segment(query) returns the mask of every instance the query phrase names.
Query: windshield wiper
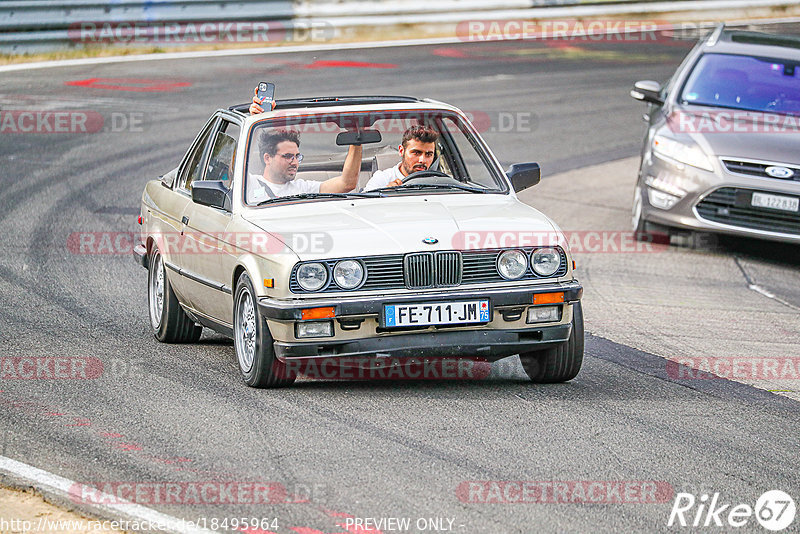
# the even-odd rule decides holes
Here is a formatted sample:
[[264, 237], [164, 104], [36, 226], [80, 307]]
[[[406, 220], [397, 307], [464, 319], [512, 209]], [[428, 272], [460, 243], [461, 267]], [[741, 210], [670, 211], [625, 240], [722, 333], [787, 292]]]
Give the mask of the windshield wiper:
[[383, 195], [379, 192], [371, 192], [357, 193], [305, 193], [266, 199], [255, 205], [259, 206], [275, 202], [318, 198], [369, 198], [382, 197]]
[[401, 191], [425, 189], [453, 189], [466, 191], [476, 193], [489, 193], [491, 190], [476, 188], [463, 185], [451, 184], [413, 184], [411, 185], [404, 185], [393, 187], [387, 187], [371, 190], [369, 192], [378, 192]]

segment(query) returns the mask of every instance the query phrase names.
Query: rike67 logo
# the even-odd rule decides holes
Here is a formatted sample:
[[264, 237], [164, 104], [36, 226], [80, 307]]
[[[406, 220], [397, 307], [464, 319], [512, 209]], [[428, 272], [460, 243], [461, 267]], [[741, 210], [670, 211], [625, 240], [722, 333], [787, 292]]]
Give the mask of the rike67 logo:
[[753, 516], [764, 529], [771, 531], [782, 531], [793, 523], [796, 513], [796, 505], [791, 496], [781, 490], [771, 490], [762, 494], [757, 500], [753, 508], [747, 503], [734, 504], [726, 502], [720, 498], [720, 493], [715, 493], [711, 496], [703, 494], [697, 499], [694, 494], [681, 492], [677, 494], [667, 523], [667, 527], [728, 527], [739, 528], [749, 524]]

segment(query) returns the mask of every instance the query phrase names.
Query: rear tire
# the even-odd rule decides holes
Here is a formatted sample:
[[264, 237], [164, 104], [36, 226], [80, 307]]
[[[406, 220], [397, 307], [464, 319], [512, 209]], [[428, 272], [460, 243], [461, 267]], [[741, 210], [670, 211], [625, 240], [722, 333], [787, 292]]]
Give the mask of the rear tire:
[[533, 383], [551, 383], [568, 381], [575, 377], [581, 369], [584, 350], [584, 327], [581, 303], [577, 302], [572, 305], [573, 316], [571, 332], [567, 342], [553, 348], [520, 354], [520, 360], [526, 373]]
[[190, 343], [198, 341], [202, 332], [202, 327], [195, 324], [182, 309], [166, 275], [166, 269], [161, 254], [155, 245], [150, 253], [148, 273], [148, 306], [151, 326], [156, 340], [167, 343]]
[[279, 361], [275, 356], [272, 337], [267, 325], [258, 308], [252, 283], [247, 273], [243, 272], [240, 276], [236, 286], [233, 315], [234, 319], [234, 343], [237, 360], [244, 382], [251, 387], [260, 388], [268, 388], [288, 386], [295, 381], [296, 373], [289, 371], [284, 363]]

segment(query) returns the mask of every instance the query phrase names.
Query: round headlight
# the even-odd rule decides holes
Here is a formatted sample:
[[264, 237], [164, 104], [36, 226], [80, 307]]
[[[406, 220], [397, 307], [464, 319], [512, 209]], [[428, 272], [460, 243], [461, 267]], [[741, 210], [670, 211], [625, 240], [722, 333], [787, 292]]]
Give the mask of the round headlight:
[[333, 270], [333, 276], [334, 280], [339, 287], [343, 289], [354, 289], [360, 285], [364, 277], [364, 269], [359, 261], [352, 260], [344, 260], [337, 263]]
[[513, 280], [521, 278], [525, 273], [527, 269], [527, 257], [524, 252], [517, 250], [509, 250], [501, 253], [499, 257], [497, 266], [501, 276], [507, 279]]
[[556, 272], [559, 269], [561, 260], [558, 251], [554, 248], [541, 248], [534, 251], [531, 260], [531, 266], [536, 273], [541, 276], [550, 276]]
[[326, 285], [328, 275], [326, 267], [320, 263], [308, 263], [300, 266], [297, 270], [296, 275], [298, 284], [306, 291], [317, 291]]

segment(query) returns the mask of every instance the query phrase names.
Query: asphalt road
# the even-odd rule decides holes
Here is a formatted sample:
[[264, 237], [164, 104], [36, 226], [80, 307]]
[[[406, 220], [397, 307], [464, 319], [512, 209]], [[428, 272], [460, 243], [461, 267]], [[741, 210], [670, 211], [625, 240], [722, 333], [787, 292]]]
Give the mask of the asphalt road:
[[[153, 340], [146, 315], [145, 272], [126, 254], [78, 255], [67, 245], [75, 232], [135, 232], [139, 198], [145, 183], [173, 167], [213, 109], [247, 101], [257, 80], [276, 80], [278, 97], [341, 94], [405, 94], [440, 99], [492, 121], [483, 134], [502, 162], [540, 161], [546, 176], [637, 155], [643, 128], [641, 107], [626, 94], [636, 79], [667, 79], [691, 44], [666, 40], [656, 43], [572, 43], [556, 46], [520, 42], [486, 43], [100, 65], [4, 74], [0, 97], [2, 110], [88, 111], [103, 117], [103, 130], [96, 133], [0, 134], [0, 338], [3, 356], [73, 356], [98, 358], [105, 372], [94, 380], [0, 380], [0, 454], [87, 484], [274, 483], [287, 489], [271, 503], [196, 504], [190, 499], [151, 507], [181, 518], [278, 518], [262, 531], [310, 533], [359, 532], [347, 518], [411, 518], [410, 532], [437, 531], [417, 520], [444, 518], [440, 526], [462, 533], [666, 531], [674, 492], [720, 494], [720, 502], [753, 504], [765, 490], [780, 489], [800, 498], [797, 439], [800, 434], [799, 402], [734, 381], [677, 380], [669, 376], [658, 348], [689, 327], [694, 338], [725, 339], [757, 352], [771, 341], [750, 333], [772, 330], [758, 318], [781, 312], [787, 355], [797, 356], [798, 248], [722, 242], [717, 249], [650, 255], [585, 256], [587, 287], [587, 355], [581, 374], [571, 383], [538, 387], [525, 381], [517, 359], [495, 363], [490, 380], [455, 382], [329, 382], [301, 380], [288, 390], [248, 389], [239, 378], [232, 343], [211, 333], [194, 345], [162, 345]], [[625, 207], [634, 180], [575, 172], [547, 180], [525, 196], [566, 227], [574, 215], [586, 229], [624, 229]], [[561, 481], [584, 487], [594, 481], [660, 488], [649, 502], [583, 504], [574, 502], [478, 503], [460, 491], [468, 481], [536, 481]], [[726, 321], [701, 322], [715, 312], [665, 315], [655, 305], [646, 311], [660, 315], [658, 337], [647, 331], [653, 318], [635, 308], [615, 316], [614, 291], [646, 301], [649, 293], [674, 294], [673, 282], [684, 296], [703, 294], [709, 287], [745, 289], [712, 293], [732, 311]], [[734, 312], [747, 290], [743, 271], [789, 305], [760, 296], [747, 301], [747, 323]], [[752, 518], [744, 531], [761, 529]]]

